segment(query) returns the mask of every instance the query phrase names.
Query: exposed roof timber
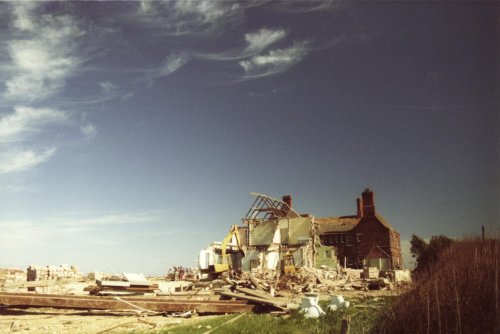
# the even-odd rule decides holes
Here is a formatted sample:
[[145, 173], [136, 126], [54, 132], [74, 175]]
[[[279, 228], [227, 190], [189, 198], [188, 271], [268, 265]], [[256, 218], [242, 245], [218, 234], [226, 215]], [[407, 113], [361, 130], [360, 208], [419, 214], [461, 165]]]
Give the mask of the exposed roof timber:
[[257, 197], [245, 216], [245, 220], [250, 220], [263, 219], [261, 220], [276, 218], [297, 217], [301, 216], [285, 203], [281, 201], [266, 195], [257, 193], [252, 193], [250, 194]]

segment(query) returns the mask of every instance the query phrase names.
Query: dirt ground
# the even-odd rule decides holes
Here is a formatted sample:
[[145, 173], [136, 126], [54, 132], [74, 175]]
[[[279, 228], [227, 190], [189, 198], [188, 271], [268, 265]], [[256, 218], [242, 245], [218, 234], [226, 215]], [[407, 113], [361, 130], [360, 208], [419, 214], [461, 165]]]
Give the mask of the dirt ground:
[[[0, 333], [67, 334], [123, 333], [137, 331], [148, 333], [156, 333], [162, 330], [203, 321], [215, 316], [194, 316], [190, 318], [156, 315], [152, 316], [137, 315], [129, 313], [125, 314], [117, 312], [89, 311], [82, 311], [46, 308], [29, 308], [25, 309], [0, 309]], [[397, 291], [346, 291], [340, 292], [347, 300], [373, 298], [397, 294]], [[321, 300], [329, 300], [331, 296], [321, 295]]]
[[137, 331], [142, 331], [146, 333], [154, 333], [166, 329], [185, 324], [191, 324], [208, 319], [215, 316], [196, 316], [189, 318], [181, 318], [162, 316], [150, 316], [128, 315], [68, 310], [62, 310], [47, 308], [30, 308], [22, 310], [18, 309], [0, 310], [0, 333], [73, 334], [123, 333]]

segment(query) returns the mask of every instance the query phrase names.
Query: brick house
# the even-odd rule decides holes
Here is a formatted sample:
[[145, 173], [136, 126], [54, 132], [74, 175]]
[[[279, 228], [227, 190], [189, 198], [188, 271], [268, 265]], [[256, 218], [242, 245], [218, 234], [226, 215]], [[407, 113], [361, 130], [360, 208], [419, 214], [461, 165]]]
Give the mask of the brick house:
[[399, 269], [403, 267], [400, 244], [400, 234], [379, 215], [376, 213], [373, 192], [368, 188], [363, 191], [361, 199], [357, 198], [357, 211], [356, 215], [347, 216], [315, 218], [319, 233], [322, 245], [334, 246], [339, 261], [342, 265], [346, 264], [347, 267], [356, 268], [367, 266], [377, 267], [382, 270]]

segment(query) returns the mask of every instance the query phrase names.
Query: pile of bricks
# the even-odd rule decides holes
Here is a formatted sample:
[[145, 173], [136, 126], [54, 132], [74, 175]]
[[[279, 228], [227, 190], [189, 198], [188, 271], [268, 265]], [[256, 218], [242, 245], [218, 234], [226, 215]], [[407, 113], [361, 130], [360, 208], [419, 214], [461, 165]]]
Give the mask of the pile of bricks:
[[22, 282], [26, 281], [27, 277], [26, 272], [23, 270], [16, 268], [0, 268], [0, 286], [4, 286], [6, 284], [10, 284], [15, 283]]
[[74, 279], [81, 279], [82, 275], [80, 272], [78, 267], [73, 265], [68, 265], [52, 266], [54, 265], [44, 266], [30, 265], [27, 270], [27, 281], [55, 280]]

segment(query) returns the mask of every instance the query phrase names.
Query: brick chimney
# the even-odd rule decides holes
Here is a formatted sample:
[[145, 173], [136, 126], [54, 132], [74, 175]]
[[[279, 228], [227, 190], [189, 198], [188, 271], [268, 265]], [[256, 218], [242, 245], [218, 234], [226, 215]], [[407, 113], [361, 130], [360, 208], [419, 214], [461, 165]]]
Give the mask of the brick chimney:
[[282, 197], [282, 201], [287, 204], [289, 208], [293, 208], [292, 207], [293, 200], [291, 195], [285, 195]]
[[363, 214], [362, 202], [360, 198], [358, 198], [356, 199], [357, 209], [357, 218], [362, 218]]
[[372, 191], [368, 188], [367, 188], [363, 191], [362, 196], [362, 216], [365, 217], [374, 217], [375, 215], [374, 195]]

